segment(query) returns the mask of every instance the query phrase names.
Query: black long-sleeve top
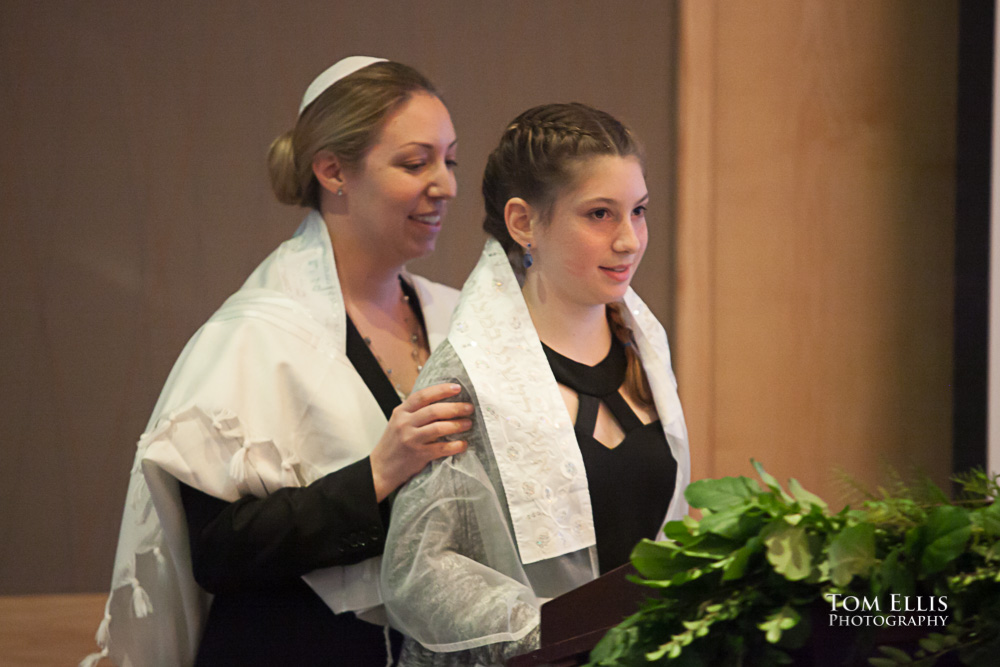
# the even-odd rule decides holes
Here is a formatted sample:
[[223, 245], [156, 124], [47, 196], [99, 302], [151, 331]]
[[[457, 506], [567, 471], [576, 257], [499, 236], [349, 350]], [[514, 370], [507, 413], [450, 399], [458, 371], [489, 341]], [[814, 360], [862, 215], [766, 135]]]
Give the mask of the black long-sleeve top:
[[[181, 496], [188, 524], [194, 578], [201, 587], [214, 595], [199, 646], [196, 667], [231, 665], [244, 667], [286, 665], [386, 665], [387, 637], [383, 628], [360, 620], [352, 613], [335, 614], [300, 577], [319, 568], [356, 563], [382, 553], [390, 510], [389, 500], [377, 503], [370, 461], [367, 457], [301, 488], [284, 488], [264, 498], [249, 496], [227, 503], [181, 483]], [[348, 318], [346, 354], [388, 418], [401, 400], [352, 322]], [[417, 316], [421, 316], [415, 292], [401, 281]], [[401, 637], [394, 631], [389, 635], [396, 655]]]

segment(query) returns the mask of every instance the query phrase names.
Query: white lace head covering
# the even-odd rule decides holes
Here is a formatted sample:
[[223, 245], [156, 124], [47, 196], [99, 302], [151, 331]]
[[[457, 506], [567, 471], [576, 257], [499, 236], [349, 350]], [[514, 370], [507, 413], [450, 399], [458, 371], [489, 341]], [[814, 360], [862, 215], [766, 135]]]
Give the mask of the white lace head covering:
[[367, 56], [349, 56], [339, 61], [317, 76], [305, 91], [299, 109], [299, 114], [332, 85], [341, 79], [357, 71], [375, 63], [388, 61], [387, 59]]

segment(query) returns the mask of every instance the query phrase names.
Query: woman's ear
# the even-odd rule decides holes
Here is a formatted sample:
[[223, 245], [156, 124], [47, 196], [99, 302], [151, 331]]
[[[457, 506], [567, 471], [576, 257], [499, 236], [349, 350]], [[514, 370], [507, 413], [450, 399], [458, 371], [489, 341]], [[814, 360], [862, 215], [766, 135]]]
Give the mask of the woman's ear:
[[514, 241], [524, 248], [533, 242], [533, 232], [535, 224], [536, 214], [533, 207], [522, 198], [515, 197], [508, 200], [505, 206], [504, 215], [507, 230]]
[[312, 162], [312, 171], [320, 186], [324, 189], [333, 194], [343, 194], [344, 181], [342, 168], [338, 159], [331, 150], [320, 150], [315, 155]]

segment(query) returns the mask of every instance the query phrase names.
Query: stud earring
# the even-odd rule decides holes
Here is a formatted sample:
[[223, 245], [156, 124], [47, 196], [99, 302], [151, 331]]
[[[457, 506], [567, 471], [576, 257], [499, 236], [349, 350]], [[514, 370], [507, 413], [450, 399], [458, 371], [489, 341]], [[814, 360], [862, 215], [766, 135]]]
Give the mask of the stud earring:
[[528, 243], [524, 251], [523, 258], [523, 266], [526, 270], [531, 267], [533, 263], [533, 258], [531, 252], [531, 243]]
[[336, 193], [337, 196], [343, 196], [344, 194], [343, 189], [339, 187]]

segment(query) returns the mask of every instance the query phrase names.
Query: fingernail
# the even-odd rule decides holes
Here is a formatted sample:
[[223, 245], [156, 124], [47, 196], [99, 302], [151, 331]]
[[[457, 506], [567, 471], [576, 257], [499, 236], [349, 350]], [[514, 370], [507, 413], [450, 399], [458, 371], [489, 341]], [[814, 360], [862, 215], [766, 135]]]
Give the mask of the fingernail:
[[450, 388], [452, 392], [457, 392], [461, 391], [461, 386], [458, 384], [450, 384], [449, 387]]

